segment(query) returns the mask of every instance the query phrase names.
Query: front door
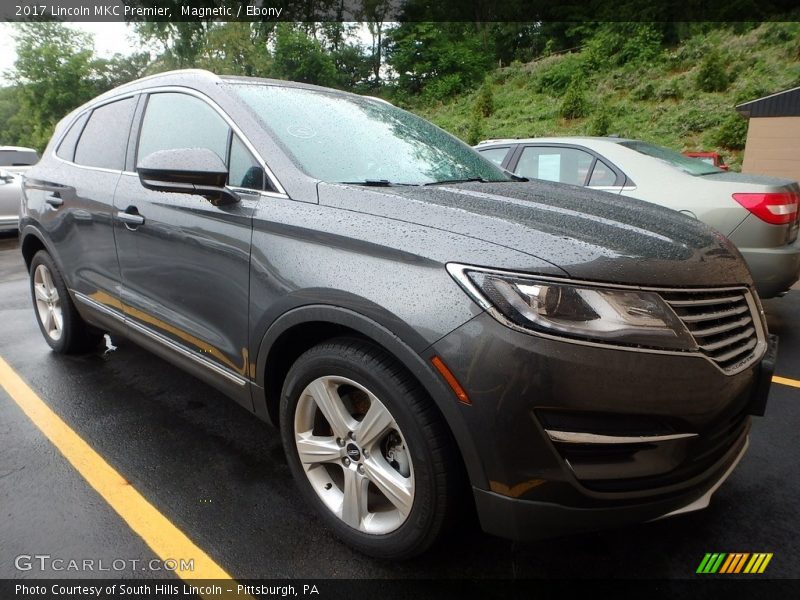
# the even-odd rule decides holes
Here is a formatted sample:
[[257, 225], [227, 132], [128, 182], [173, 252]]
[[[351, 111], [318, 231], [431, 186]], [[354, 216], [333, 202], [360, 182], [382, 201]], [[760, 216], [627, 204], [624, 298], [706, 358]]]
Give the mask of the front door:
[[[248, 404], [249, 390], [244, 390], [249, 374], [248, 338], [249, 263], [253, 213], [260, 199], [258, 191], [240, 193], [241, 203], [218, 207], [202, 196], [146, 190], [135, 173], [125, 173], [120, 180], [115, 197], [115, 233], [122, 280], [121, 300], [132, 334], [146, 335], [155, 342], [191, 360], [210, 375], [242, 389], [242, 403]], [[180, 148], [207, 148], [218, 154], [234, 170], [243, 170], [239, 141], [222, 115], [203, 98], [185, 93], [166, 92], [149, 94], [139, 132], [137, 162], [155, 151]]]

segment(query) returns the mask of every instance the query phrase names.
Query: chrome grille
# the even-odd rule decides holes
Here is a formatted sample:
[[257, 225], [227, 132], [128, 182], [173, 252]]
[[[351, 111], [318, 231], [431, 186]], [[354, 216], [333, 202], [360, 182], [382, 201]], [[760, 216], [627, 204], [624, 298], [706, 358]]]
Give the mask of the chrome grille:
[[747, 289], [724, 289], [722, 290], [697, 290], [665, 291], [660, 293], [692, 334], [700, 352], [707, 357], [725, 372], [731, 374], [742, 370], [757, 360], [763, 352], [765, 336], [756, 302]]

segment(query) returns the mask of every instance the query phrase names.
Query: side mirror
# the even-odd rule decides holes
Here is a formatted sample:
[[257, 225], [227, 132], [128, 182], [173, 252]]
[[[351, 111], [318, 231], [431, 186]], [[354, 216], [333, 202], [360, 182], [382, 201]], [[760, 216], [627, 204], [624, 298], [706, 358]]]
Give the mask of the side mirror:
[[217, 154], [207, 148], [185, 148], [157, 151], [147, 156], [139, 163], [137, 170], [141, 184], [146, 188], [157, 191], [202, 195], [216, 205], [227, 205], [239, 202], [240, 198], [236, 194], [225, 187], [228, 176], [227, 167]]

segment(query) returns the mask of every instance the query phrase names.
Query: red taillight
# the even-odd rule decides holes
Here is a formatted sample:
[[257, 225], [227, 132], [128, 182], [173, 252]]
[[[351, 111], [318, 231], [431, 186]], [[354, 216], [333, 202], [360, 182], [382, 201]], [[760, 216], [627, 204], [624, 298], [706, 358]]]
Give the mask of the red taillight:
[[792, 223], [798, 217], [798, 206], [800, 202], [800, 196], [792, 192], [782, 192], [778, 193], [734, 193], [733, 198], [741, 205], [763, 221], [776, 225]]

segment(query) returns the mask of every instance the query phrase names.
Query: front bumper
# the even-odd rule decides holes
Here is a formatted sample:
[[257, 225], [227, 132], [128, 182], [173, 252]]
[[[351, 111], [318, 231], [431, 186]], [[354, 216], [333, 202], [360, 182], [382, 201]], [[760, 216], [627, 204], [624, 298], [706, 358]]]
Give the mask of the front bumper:
[[485, 490], [473, 489], [474, 496], [482, 528], [488, 533], [513, 540], [528, 541], [549, 538], [567, 534], [592, 531], [634, 523], [657, 520], [704, 509], [709, 505], [711, 497], [730, 475], [743, 457], [750, 442], [746, 435], [742, 442], [731, 448], [730, 453], [715, 472], [711, 482], [692, 492], [674, 497], [610, 507], [578, 508], [550, 503], [515, 499]]
[[[445, 362], [469, 395], [472, 404], [459, 407], [475, 444], [489, 486], [476, 486], [474, 494], [482, 526], [487, 532], [516, 539], [531, 539], [655, 519], [694, 504], [722, 481], [744, 452], [752, 414], [763, 414], [774, 358], [775, 339], [771, 338], [770, 350], [761, 361], [734, 375], [726, 375], [705, 358], [593, 347], [546, 339], [511, 330], [484, 313], [436, 343], [431, 350]], [[605, 444], [563, 443], [546, 433], [552, 429], [590, 432], [620, 437], [651, 436], [645, 442]]]

